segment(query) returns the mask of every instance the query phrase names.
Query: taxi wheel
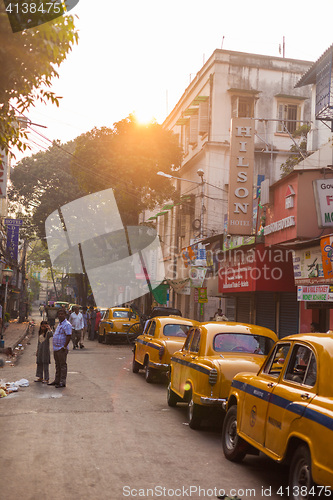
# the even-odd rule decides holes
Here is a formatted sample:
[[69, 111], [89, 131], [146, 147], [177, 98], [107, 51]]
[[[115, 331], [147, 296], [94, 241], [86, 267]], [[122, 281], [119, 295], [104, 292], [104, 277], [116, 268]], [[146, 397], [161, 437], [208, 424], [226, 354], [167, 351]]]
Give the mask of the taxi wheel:
[[222, 436], [222, 445], [225, 457], [229, 460], [234, 462], [238, 462], [242, 461], [245, 456], [247, 452], [248, 446], [244, 440], [238, 436], [237, 431], [237, 406], [233, 405], [228, 411], [224, 419], [223, 425]]
[[138, 373], [139, 372], [140, 368], [142, 368], [141, 364], [138, 363], [135, 359], [135, 351], [133, 354], [132, 368], [132, 372], [134, 373]]
[[147, 359], [145, 363], [145, 378], [146, 382], [151, 383], [153, 382], [154, 376], [154, 371], [149, 365], [149, 359]]
[[126, 335], [127, 341], [130, 345], [134, 344], [137, 337], [142, 334], [141, 324], [139, 323], [135, 323], [129, 327]]
[[176, 393], [171, 389], [171, 381], [168, 385], [167, 392], [167, 400], [168, 406], [173, 407], [175, 407], [178, 401], [180, 400]]
[[302, 500], [310, 498], [310, 491], [314, 484], [313, 482], [311, 468], [311, 455], [307, 445], [301, 445], [296, 450], [291, 461], [289, 478], [290, 498], [292, 500]]
[[188, 413], [189, 427], [192, 429], [196, 429], [194, 430], [200, 429], [203, 416], [203, 407], [193, 402], [192, 393], [190, 396], [190, 400], [188, 406]]

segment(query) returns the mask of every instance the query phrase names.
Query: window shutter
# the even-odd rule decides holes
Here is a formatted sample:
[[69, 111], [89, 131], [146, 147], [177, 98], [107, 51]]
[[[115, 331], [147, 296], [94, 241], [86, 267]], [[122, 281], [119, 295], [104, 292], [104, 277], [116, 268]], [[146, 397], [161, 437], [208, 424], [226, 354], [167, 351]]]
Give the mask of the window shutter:
[[284, 104], [278, 104], [278, 119], [282, 121], [280, 121], [278, 122], [277, 129], [278, 132], [283, 132], [284, 130], [283, 123], [282, 123], [284, 111]]
[[209, 102], [208, 100], [200, 103], [199, 108], [199, 134], [202, 135], [208, 133], [209, 119], [208, 121], [209, 107]]
[[234, 97], [232, 101], [232, 117], [238, 117], [238, 101], [239, 101], [238, 97]]
[[192, 115], [190, 119], [190, 139], [189, 143], [192, 145], [197, 144], [198, 140], [198, 115], [196, 114], [197, 115]]

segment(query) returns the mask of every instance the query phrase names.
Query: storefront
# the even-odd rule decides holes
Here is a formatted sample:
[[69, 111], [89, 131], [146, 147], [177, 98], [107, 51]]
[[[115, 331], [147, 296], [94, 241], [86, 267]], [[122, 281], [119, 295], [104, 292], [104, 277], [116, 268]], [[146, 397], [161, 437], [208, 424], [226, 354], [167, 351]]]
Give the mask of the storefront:
[[236, 321], [252, 323], [271, 328], [281, 337], [298, 331], [298, 310], [296, 289], [294, 285], [292, 251], [278, 248], [268, 249], [262, 244], [257, 244], [250, 247], [245, 246], [226, 252], [224, 260], [220, 262], [219, 277], [219, 291], [223, 296], [234, 299], [236, 311]]

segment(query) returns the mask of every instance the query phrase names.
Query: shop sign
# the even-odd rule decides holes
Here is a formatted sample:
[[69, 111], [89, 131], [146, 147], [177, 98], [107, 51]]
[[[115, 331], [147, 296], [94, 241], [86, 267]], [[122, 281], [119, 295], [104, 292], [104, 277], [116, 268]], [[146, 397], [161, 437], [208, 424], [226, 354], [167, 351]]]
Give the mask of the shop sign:
[[322, 257], [323, 273], [325, 278], [328, 278], [333, 279], [333, 263], [332, 265], [333, 257], [333, 240], [332, 236], [321, 237], [321, 249]]
[[279, 249], [266, 248], [262, 245], [258, 245], [254, 248], [250, 249], [241, 249], [235, 250], [230, 254], [229, 259], [220, 263], [219, 275], [219, 292], [223, 293], [228, 292], [274, 291], [293, 291], [295, 286], [292, 271], [292, 252]]
[[242, 235], [250, 235], [252, 231], [253, 205], [253, 180], [254, 158], [254, 135], [255, 131], [253, 119], [239, 118], [233, 118], [231, 124], [230, 170], [229, 181], [228, 223], [228, 233]]
[[333, 286], [329, 285], [312, 285], [308, 286], [297, 286], [297, 301], [308, 301], [313, 302], [324, 301], [324, 302], [328, 301], [333, 302]]
[[288, 186], [285, 199], [285, 208], [287, 209], [294, 208], [294, 200], [295, 192], [292, 186], [290, 185], [288, 185]]
[[189, 275], [191, 282], [191, 286], [195, 288], [199, 288], [202, 287], [206, 275], [207, 269], [208, 268], [200, 267], [192, 267], [190, 271]]
[[280, 231], [287, 228], [294, 226], [295, 226], [295, 218], [294, 216], [290, 216], [285, 218], [278, 221], [273, 222], [270, 224], [264, 227], [264, 234], [265, 236], [274, 232]]
[[333, 227], [333, 179], [318, 179], [313, 181], [314, 194], [315, 198], [316, 207], [318, 223], [319, 227]]
[[325, 283], [325, 278], [323, 270], [322, 255], [320, 247], [314, 247], [309, 249], [303, 250], [294, 250], [293, 264], [295, 283], [297, 285], [308, 284]]
[[205, 287], [200, 287], [202, 288], [198, 288], [198, 302], [201, 303], [207, 303], [208, 301], [207, 292], [207, 288]]

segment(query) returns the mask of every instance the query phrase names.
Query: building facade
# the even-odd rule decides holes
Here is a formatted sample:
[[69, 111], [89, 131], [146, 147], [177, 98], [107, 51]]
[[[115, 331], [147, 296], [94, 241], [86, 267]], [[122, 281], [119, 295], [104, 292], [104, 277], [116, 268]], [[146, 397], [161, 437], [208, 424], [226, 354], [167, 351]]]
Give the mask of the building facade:
[[[166, 266], [166, 277], [170, 287], [170, 304], [181, 309], [183, 315], [202, 320], [210, 319], [218, 307], [222, 306], [228, 318], [256, 322], [257, 303], [263, 303], [258, 294], [272, 293], [275, 306], [280, 298], [276, 294], [290, 293], [290, 280], [281, 276], [277, 291], [268, 292], [266, 285], [255, 278], [245, 286], [246, 279], [235, 277], [234, 282], [241, 286], [226, 287], [225, 277], [237, 271], [240, 248], [245, 264], [252, 250], [260, 264], [268, 266], [263, 255], [263, 228], [264, 218], [260, 201], [260, 185], [266, 179], [270, 185], [279, 180], [281, 175], [280, 165], [285, 162], [295, 141], [292, 135], [297, 128], [310, 120], [311, 91], [309, 87], [294, 88], [311, 66], [311, 62], [221, 50], [216, 50], [197, 74], [165, 121], [163, 126], [177, 134], [184, 153], [182, 165], [175, 181], [180, 202], [171, 204], [155, 220], [161, 238]], [[286, 266], [292, 270], [292, 257], [288, 257]], [[232, 209], [238, 213], [232, 226]], [[244, 213], [247, 222], [239, 221]]]

